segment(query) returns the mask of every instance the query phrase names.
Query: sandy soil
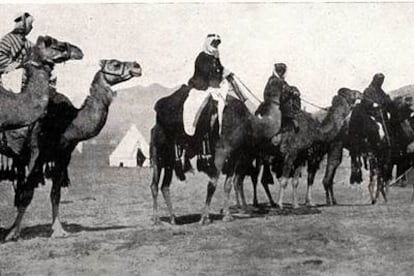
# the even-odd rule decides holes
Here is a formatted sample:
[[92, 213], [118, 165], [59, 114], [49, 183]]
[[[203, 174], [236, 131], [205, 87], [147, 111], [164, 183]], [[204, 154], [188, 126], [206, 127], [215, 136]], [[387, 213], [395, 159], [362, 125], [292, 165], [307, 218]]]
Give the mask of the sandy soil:
[[[199, 226], [197, 221], [205, 199], [206, 187], [206, 178], [201, 175], [190, 176], [186, 183], [174, 182], [172, 186], [173, 201], [179, 225], [173, 226], [164, 221], [161, 226], [153, 226], [150, 220], [152, 212], [152, 201], [149, 187], [150, 169], [124, 169], [108, 168], [90, 161], [86, 162], [75, 160], [71, 168], [72, 186], [63, 192], [61, 216], [65, 229], [71, 234], [67, 239], [49, 239], [51, 214], [49, 199], [50, 184], [39, 188], [25, 218], [22, 239], [17, 242], [0, 243], [0, 275], [412, 275], [414, 267], [414, 207], [410, 203], [412, 187], [390, 189], [388, 204], [382, 202], [375, 206], [370, 206], [366, 183], [360, 187], [351, 187], [345, 184], [348, 176], [347, 169], [340, 169], [336, 181], [335, 191], [339, 205], [332, 207], [324, 206], [325, 198], [319, 174], [315, 185], [314, 199], [318, 206], [314, 208], [301, 207], [295, 210], [288, 208], [282, 211], [268, 208], [265, 203], [248, 217], [242, 217], [226, 224], [220, 220], [220, 210], [223, 204], [223, 188], [222, 181], [213, 201], [214, 222], [207, 226]], [[3, 181], [0, 185], [0, 236], [4, 236], [7, 227], [11, 226], [15, 215], [12, 185]], [[303, 180], [300, 186], [300, 201], [304, 202], [305, 184]], [[251, 202], [251, 182], [246, 182], [246, 193]], [[266, 203], [265, 194], [259, 186], [259, 201]], [[160, 196], [162, 215], [167, 215], [164, 202]], [[289, 204], [291, 191], [290, 186], [286, 194], [285, 202]], [[278, 192], [278, 185], [271, 187], [275, 198]]]

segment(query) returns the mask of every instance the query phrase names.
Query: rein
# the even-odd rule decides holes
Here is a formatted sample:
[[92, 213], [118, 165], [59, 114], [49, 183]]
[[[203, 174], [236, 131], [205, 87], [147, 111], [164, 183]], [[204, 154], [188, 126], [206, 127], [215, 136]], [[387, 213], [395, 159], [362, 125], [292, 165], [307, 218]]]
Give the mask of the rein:
[[[258, 102], [262, 103], [263, 101], [260, 100], [245, 84], [241, 81], [239, 77], [235, 76], [239, 82], [240, 82], [250, 95], [254, 97]], [[327, 111], [330, 109], [328, 108], [322, 107], [307, 100], [300, 96], [300, 99], [304, 102], [310, 104], [310, 105], [315, 107], [321, 110]], [[274, 104], [280, 105], [280, 102], [275, 100], [271, 100], [271, 102], [276, 103]]]

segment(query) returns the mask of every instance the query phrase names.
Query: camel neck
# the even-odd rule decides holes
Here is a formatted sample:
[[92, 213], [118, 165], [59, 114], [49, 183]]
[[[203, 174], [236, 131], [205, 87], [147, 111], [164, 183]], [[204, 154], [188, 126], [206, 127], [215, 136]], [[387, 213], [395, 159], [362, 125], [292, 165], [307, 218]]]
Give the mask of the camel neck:
[[338, 135], [342, 128], [345, 123], [347, 117], [351, 111], [351, 107], [345, 98], [338, 95], [334, 97], [333, 102], [334, 103], [330, 108], [327, 115], [321, 124], [321, 131], [325, 138], [329, 140], [334, 138]]
[[113, 92], [110, 87], [104, 79], [102, 73], [98, 72], [95, 76], [90, 89], [90, 94], [85, 101], [81, 108], [80, 108], [76, 117], [67, 128], [65, 132], [62, 136], [62, 139], [70, 143], [89, 139], [99, 134], [103, 127], [107, 119], [110, 104], [111, 104], [113, 96]]
[[114, 95], [114, 93], [109, 84], [105, 80], [102, 72], [98, 72], [95, 76], [90, 89], [90, 98], [94, 100], [96, 103], [101, 104], [106, 107], [109, 107], [113, 99]]
[[23, 87], [21, 92], [24, 93], [30, 94], [32, 96], [39, 97], [47, 96], [48, 94], [49, 82], [49, 73], [45, 70], [41, 68], [37, 68], [36, 66], [32, 65], [27, 65], [32, 67], [27, 70], [30, 70], [30, 73], [28, 73], [28, 78], [26, 82], [27, 84]]

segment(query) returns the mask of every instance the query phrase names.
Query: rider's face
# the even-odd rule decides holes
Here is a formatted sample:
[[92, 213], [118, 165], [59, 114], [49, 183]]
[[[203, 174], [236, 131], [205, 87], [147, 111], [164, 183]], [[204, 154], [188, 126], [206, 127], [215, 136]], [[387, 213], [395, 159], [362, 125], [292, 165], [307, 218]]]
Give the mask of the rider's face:
[[215, 39], [211, 42], [211, 46], [215, 48], [219, 48], [218, 47], [221, 42], [219, 39]]
[[26, 22], [26, 27], [25, 32], [26, 30], [26, 35], [30, 33], [33, 28], [33, 23], [31, 22]]

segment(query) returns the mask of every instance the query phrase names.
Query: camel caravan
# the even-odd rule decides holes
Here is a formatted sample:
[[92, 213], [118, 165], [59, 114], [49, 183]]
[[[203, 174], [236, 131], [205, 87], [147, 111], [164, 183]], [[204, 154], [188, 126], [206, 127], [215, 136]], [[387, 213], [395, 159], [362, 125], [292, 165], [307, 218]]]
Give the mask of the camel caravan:
[[[315, 176], [325, 156], [327, 160], [323, 181], [327, 205], [337, 205], [333, 190], [335, 172], [342, 161], [343, 149], [350, 151], [352, 168], [350, 183], [362, 183], [361, 170], [363, 164], [369, 172], [369, 191], [373, 205], [381, 194], [386, 202], [386, 188], [392, 180], [392, 171], [394, 164], [399, 166], [397, 177], [403, 177], [402, 160], [409, 160], [414, 138], [411, 104], [399, 99], [392, 100], [382, 89], [384, 75], [380, 73], [374, 75], [372, 82], [364, 92], [349, 88], [340, 88], [332, 99], [330, 108], [323, 108], [324, 114], [318, 118], [301, 109], [301, 98], [299, 89], [288, 84], [285, 78], [287, 67], [285, 63], [276, 63], [265, 87], [262, 101], [253, 112], [248, 103], [253, 95], [247, 87], [240, 89], [244, 84], [220, 63], [217, 46], [222, 42], [218, 35], [212, 34], [207, 36], [203, 50], [196, 59], [193, 77], [172, 94], [159, 100], [155, 105], [156, 123], [152, 129], [150, 150], [153, 169], [151, 188], [153, 199], [153, 222], [159, 224], [158, 203], [159, 182], [163, 171], [161, 190], [168, 209], [171, 223], [175, 225], [176, 219], [171, 202], [170, 187], [174, 171], [178, 179], [185, 180], [185, 172], [194, 172], [190, 159], [197, 157], [197, 170], [206, 173], [208, 177], [206, 203], [200, 219], [202, 225], [210, 222], [210, 205], [221, 174], [225, 175], [224, 187], [225, 195], [222, 221], [231, 221], [233, 217], [230, 211], [230, 198], [232, 187], [235, 188], [237, 205], [243, 212], [248, 210], [243, 190], [243, 180], [249, 175], [253, 184], [253, 206], [258, 206], [256, 189], [259, 176], [272, 207], [283, 208], [284, 190], [291, 181], [293, 189], [293, 209], [299, 206], [296, 190], [302, 170], [307, 166], [307, 182], [306, 205], [314, 206], [311, 193]], [[280, 189], [277, 204], [273, 200], [268, 185], [274, 183], [274, 177], [280, 182]]]
[[[370, 172], [369, 188], [372, 204], [376, 202], [380, 193], [386, 201], [386, 187], [392, 179], [392, 167], [408, 157], [414, 138], [414, 132], [411, 126], [411, 110], [405, 102], [391, 99], [381, 88], [384, 78], [382, 74], [376, 74], [368, 88], [363, 92], [348, 88], [339, 88], [322, 118], [317, 118], [301, 109], [301, 94], [298, 88], [287, 83], [285, 76], [288, 67], [283, 63], [275, 64], [265, 88], [263, 102], [259, 102], [237, 76], [222, 65], [219, 56], [220, 35], [208, 34], [203, 49], [196, 59], [194, 74], [189, 81], [172, 94], [158, 100], [155, 105], [156, 122], [151, 131], [150, 155], [152, 167], [153, 222], [159, 224], [158, 200], [159, 184], [168, 209], [171, 223], [176, 223], [170, 192], [170, 186], [174, 174], [181, 180], [185, 180], [187, 172], [195, 172], [191, 160], [197, 158], [196, 169], [208, 175], [207, 196], [200, 224], [210, 223], [210, 205], [221, 175], [225, 175], [223, 221], [232, 221], [230, 194], [234, 185], [238, 207], [245, 211], [249, 210], [243, 191], [243, 181], [248, 176], [252, 179], [254, 190], [253, 205], [258, 206], [256, 191], [257, 182], [261, 180], [272, 207], [283, 208], [284, 191], [290, 181], [293, 188], [293, 209], [299, 206], [296, 190], [302, 170], [307, 166], [308, 178], [306, 205], [313, 206], [311, 193], [315, 175], [324, 157], [328, 157], [323, 181], [328, 205], [337, 204], [333, 190], [335, 172], [342, 160], [343, 148], [349, 150], [352, 163], [351, 182], [362, 183], [361, 169], [363, 164]], [[89, 94], [80, 108], [76, 108], [68, 98], [56, 90], [56, 78], [53, 73], [55, 65], [72, 60], [81, 60], [84, 56], [79, 46], [47, 36], [39, 36], [34, 44], [25, 39], [32, 29], [33, 18], [28, 12], [15, 17], [15, 28], [0, 41], [0, 77], [20, 67], [24, 72], [20, 94], [0, 86], [0, 128], [1, 134], [0, 153], [13, 161], [11, 165], [2, 163], [0, 178], [14, 181], [17, 216], [4, 240], [16, 240], [20, 237], [22, 219], [33, 197], [35, 188], [49, 178], [52, 182], [50, 197], [52, 206], [52, 237], [67, 237], [59, 218], [59, 208], [62, 188], [70, 185], [68, 170], [72, 153], [79, 142], [98, 136], [106, 123], [110, 105], [115, 94], [111, 87], [141, 75], [142, 69], [136, 61], [102, 60], [90, 86]], [[277, 204], [273, 199], [268, 186], [276, 178], [281, 183]]]

